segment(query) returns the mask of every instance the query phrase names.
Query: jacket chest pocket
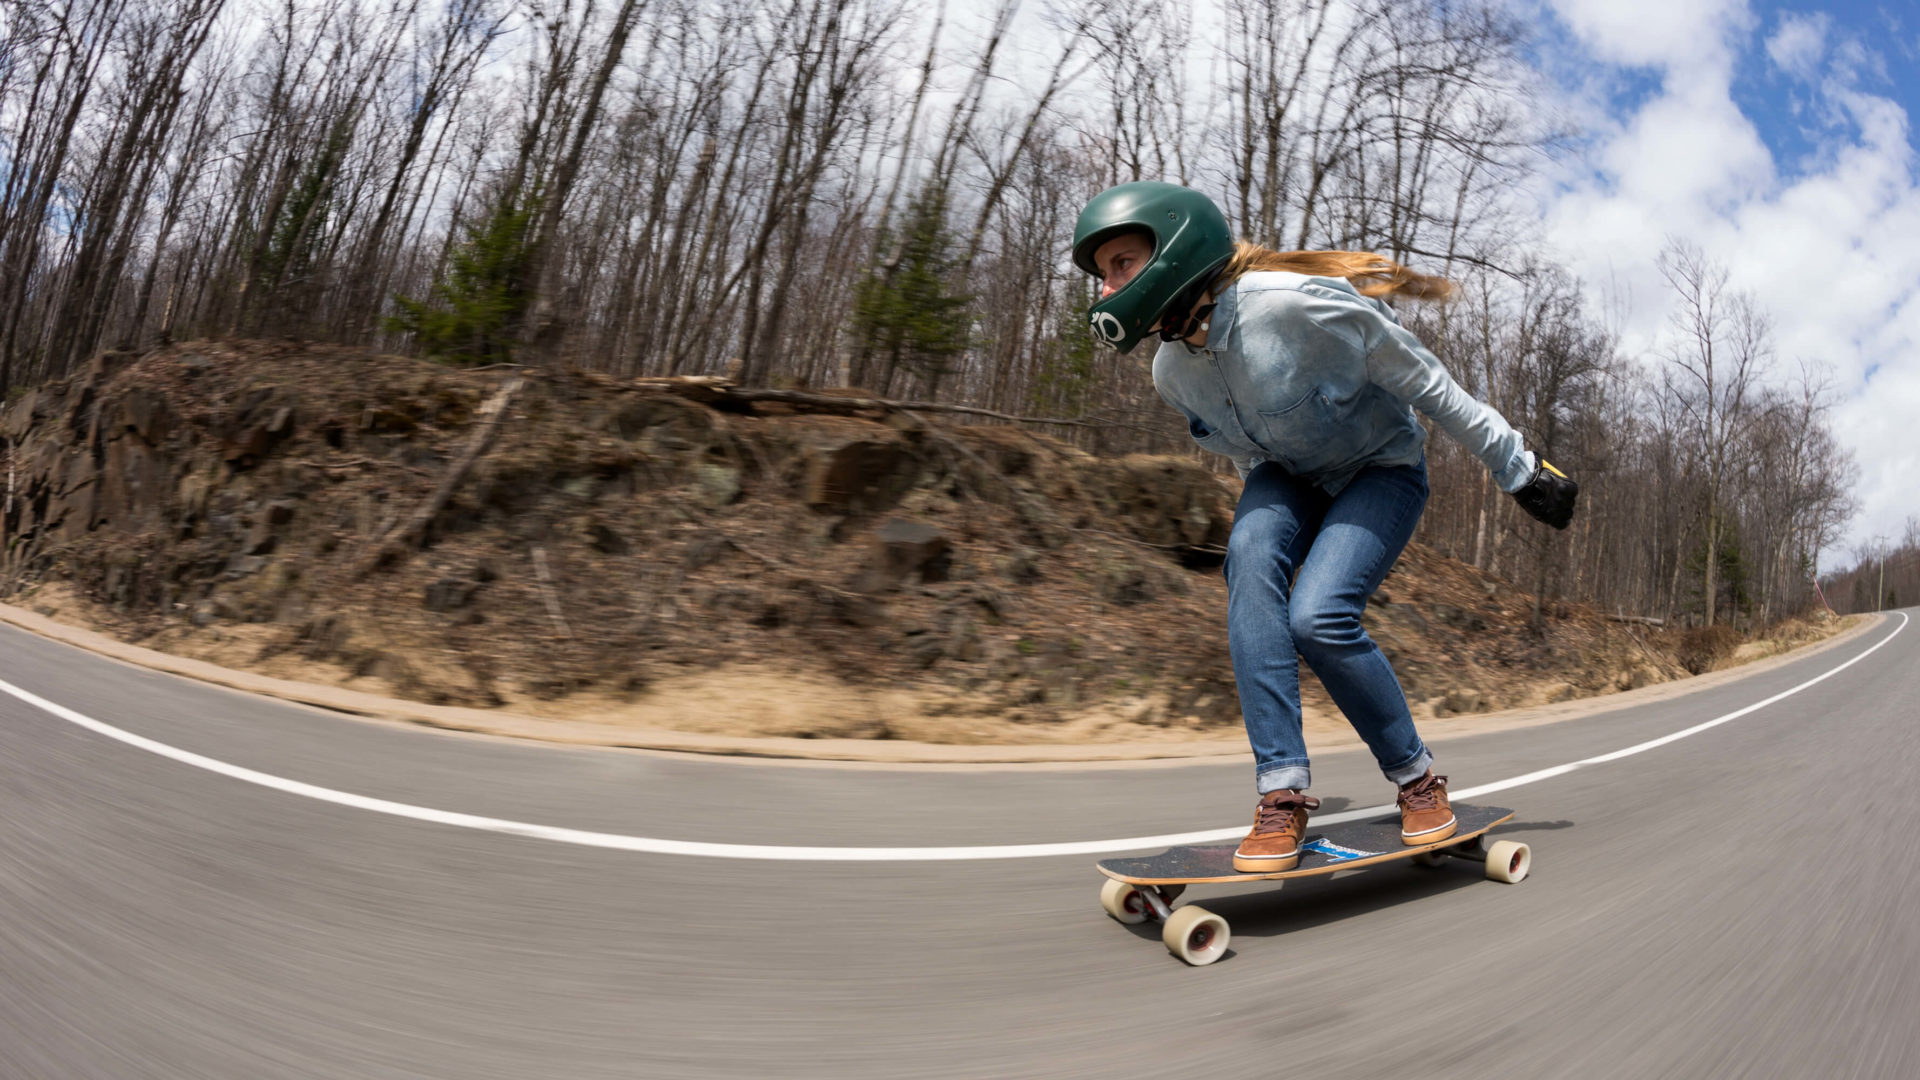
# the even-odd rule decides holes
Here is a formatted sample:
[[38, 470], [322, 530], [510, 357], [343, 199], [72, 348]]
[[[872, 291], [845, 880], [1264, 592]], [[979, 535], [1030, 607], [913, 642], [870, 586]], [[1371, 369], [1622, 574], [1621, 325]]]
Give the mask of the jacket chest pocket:
[[1288, 459], [1299, 469], [1344, 461], [1355, 453], [1364, 437], [1351, 416], [1353, 401], [1342, 402], [1330, 397], [1322, 387], [1314, 387], [1291, 404], [1279, 409], [1259, 412], [1268, 448]]

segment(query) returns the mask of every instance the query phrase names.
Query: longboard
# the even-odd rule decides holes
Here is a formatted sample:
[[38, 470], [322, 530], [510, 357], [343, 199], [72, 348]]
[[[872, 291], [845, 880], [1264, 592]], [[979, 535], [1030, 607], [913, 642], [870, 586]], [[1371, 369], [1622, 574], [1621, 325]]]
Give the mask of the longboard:
[[1189, 884], [1226, 883], [1307, 877], [1375, 866], [1405, 858], [1436, 866], [1450, 856], [1482, 861], [1489, 879], [1515, 884], [1530, 870], [1530, 849], [1523, 843], [1503, 840], [1486, 846], [1482, 839], [1489, 830], [1514, 818], [1514, 810], [1455, 803], [1456, 832], [1438, 843], [1413, 846], [1402, 843], [1398, 815], [1315, 828], [1310, 819], [1300, 861], [1292, 870], [1244, 873], [1231, 866], [1236, 843], [1178, 846], [1156, 855], [1102, 860], [1095, 865], [1108, 879], [1101, 893], [1102, 906], [1114, 919], [1129, 925], [1155, 918], [1163, 923], [1163, 941], [1178, 958], [1195, 965], [1211, 964], [1225, 954], [1231, 933], [1224, 919], [1190, 903], [1174, 909], [1172, 903]]

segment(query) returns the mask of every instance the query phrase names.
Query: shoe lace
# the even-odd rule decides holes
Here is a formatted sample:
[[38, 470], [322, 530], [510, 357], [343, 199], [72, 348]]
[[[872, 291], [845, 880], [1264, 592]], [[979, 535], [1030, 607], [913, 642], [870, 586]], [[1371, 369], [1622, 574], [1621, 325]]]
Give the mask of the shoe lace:
[[1256, 832], [1265, 833], [1284, 831], [1292, 826], [1294, 812], [1299, 809], [1314, 810], [1319, 809], [1320, 801], [1313, 796], [1300, 796], [1296, 798], [1270, 803], [1263, 801], [1259, 804], [1256, 816]]
[[1444, 792], [1444, 786], [1447, 778], [1443, 776], [1435, 776], [1418, 783], [1400, 792], [1400, 803], [1409, 810], [1416, 811], [1437, 809]]

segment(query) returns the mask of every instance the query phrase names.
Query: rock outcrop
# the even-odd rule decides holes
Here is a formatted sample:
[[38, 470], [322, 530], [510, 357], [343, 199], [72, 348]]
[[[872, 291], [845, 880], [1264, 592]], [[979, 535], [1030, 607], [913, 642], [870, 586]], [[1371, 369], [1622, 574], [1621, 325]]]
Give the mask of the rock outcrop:
[[[144, 355], [104, 354], [83, 372], [24, 394], [0, 415], [8, 472], [0, 584], [10, 596], [58, 581], [86, 596], [112, 631], [172, 648], [226, 636], [252, 643], [254, 660], [299, 659], [430, 702], [478, 705], [580, 693], [639, 695], [658, 677], [744, 663], [827, 674], [851, 684], [919, 686], [947, 694], [952, 711], [1042, 724], [1104, 701], [1139, 723], [1232, 731], [1238, 724], [1218, 568], [1232, 520], [1234, 487], [1190, 456], [1095, 457], [1031, 431], [877, 412], [817, 415], [779, 404], [727, 405], [585, 374], [458, 370], [343, 348], [240, 342], [181, 344]], [[1590, 693], [1670, 672], [1588, 612], [1566, 610], [1540, 639], [1526, 630], [1525, 596], [1415, 545], [1368, 616], [1414, 700], [1436, 711], [1500, 707], [1543, 693]], [[524, 379], [483, 453], [473, 453], [484, 406], [508, 379]]]

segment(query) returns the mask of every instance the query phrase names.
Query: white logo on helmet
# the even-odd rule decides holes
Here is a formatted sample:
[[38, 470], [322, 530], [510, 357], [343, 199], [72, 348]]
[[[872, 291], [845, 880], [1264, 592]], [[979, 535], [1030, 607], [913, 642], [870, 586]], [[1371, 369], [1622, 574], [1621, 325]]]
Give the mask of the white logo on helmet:
[[1090, 320], [1093, 331], [1103, 342], [1112, 345], [1117, 345], [1125, 336], [1124, 327], [1112, 312], [1092, 313]]

